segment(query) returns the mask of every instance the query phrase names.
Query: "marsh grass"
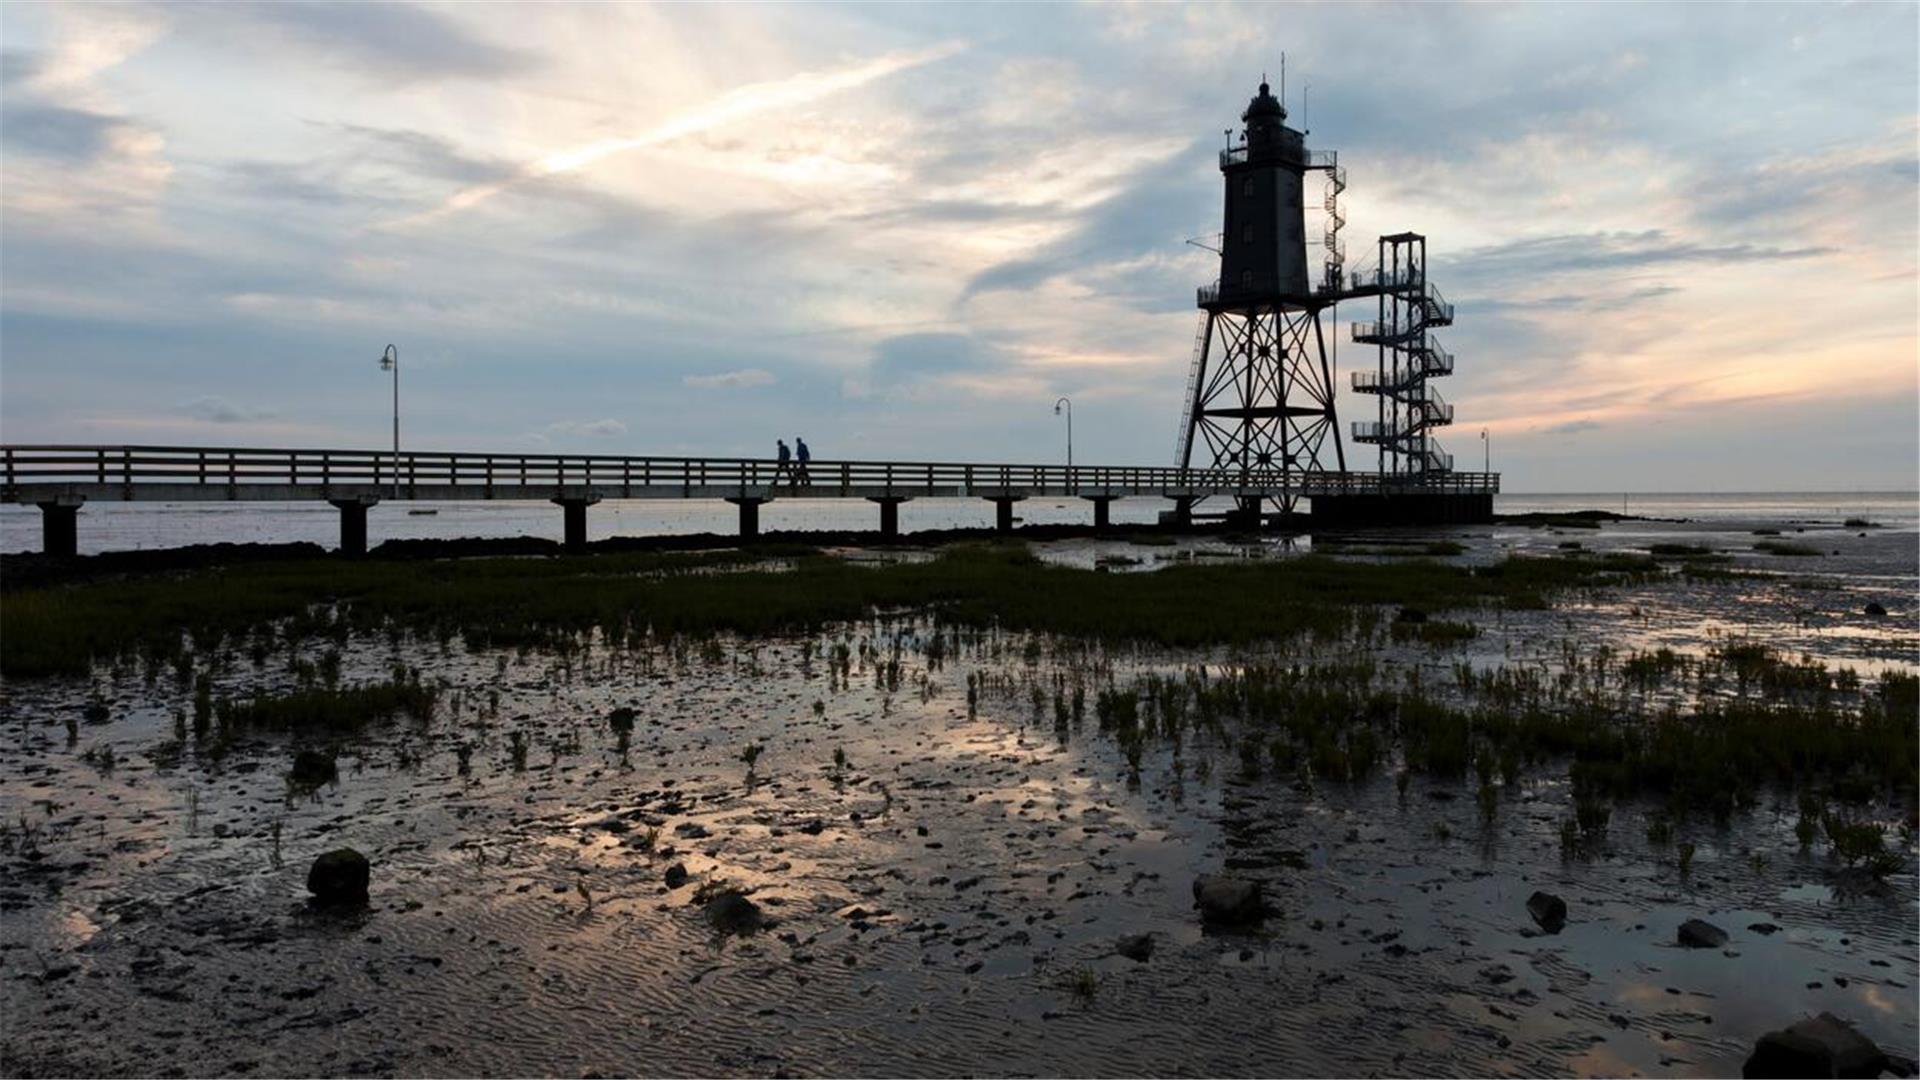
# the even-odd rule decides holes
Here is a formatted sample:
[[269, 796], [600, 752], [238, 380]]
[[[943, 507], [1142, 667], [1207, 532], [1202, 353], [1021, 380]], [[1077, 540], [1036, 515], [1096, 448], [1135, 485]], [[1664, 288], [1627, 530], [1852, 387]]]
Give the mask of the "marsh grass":
[[459, 637], [468, 648], [543, 648], [565, 653], [594, 628], [613, 646], [640, 635], [708, 637], [723, 630], [755, 636], [859, 619], [876, 610], [930, 609], [946, 625], [1047, 631], [1095, 640], [1186, 646], [1345, 633], [1353, 605], [1404, 604], [1435, 610], [1482, 605], [1539, 606], [1551, 591], [1650, 579], [1663, 573], [1653, 560], [1623, 556], [1509, 559], [1487, 567], [1462, 567], [1417, 560], [1375, 566], [1313, 556], [1245, 564], [1186, 564], [1149, 574], [1113, 575], [1043, 564], [1023, 548], [962, 544], [929, 561], [870, 568], [823, 556], [798, 556], [788, 569], [698, 573], [730, 556], [618, 556], [541, 560], [477, 559], [421, 565], [324, 561], [253, 565], [189, 575], [12, 592], [0, 612], [0, 672], [12, 677], [79, 673], [128, 653], [191, 668], [191, 658], [277, 622], [280, 645], [293, 650], [303, 641], [334, 643], [316, 675], [323, 685], [337, 683], [337, 648], [354, 634], [407, 632], [426, 639]]
[[439, 691], [415, 681], [394, 681], [347, 688], [308, 688], [281, 694], [260, 693], [247, 698], [218, 700], [212, 711], [222, 733], [229, 735], [252, 731], [353, 733], [368, 724], [403, 715], [423, 723], [431, 719]]

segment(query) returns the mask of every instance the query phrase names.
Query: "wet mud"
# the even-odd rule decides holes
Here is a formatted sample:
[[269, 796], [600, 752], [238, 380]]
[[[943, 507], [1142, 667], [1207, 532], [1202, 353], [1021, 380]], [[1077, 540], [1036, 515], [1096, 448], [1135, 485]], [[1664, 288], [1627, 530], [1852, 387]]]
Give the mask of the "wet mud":
[[[175, 728], [191, 693], [134, 668], [8, 686], [0, 758], [0, 1071], [10, 1075], [1067, 1074], [1730, 1075], [1760, 1034], [1822, 1009], [1847, 1018], [1892, 1054], [1916, 1054], [1914, 863], [1874, 888], [1852, 888], [1823, 847], [1799, 844], [1787, 791], [1722, 824], [1684, 820], [1669, 845], [1644, 839], [1654, 804], [1618, 803], [1602, 844], [1570, 859], [1559, 835], [1571, 802], [1564, 766], [1527, 767], [1485, 818], [1468, 780], [1396, 779], [1393, 761], [1367, 781], [1339, 782], [1246, 767], [1228, 739], [1196, 729], [1180, 751], [1150, 742], [1136, 771], [1091, 713], [1061, 716], [1060, 691], [1194, 666], [1248, 663], [1248, 654], [1110, 650], [1043, 636], [939, 632], [905, 614], [804, 638], [588, 644], [567, 656], [380, 638], [348, 642], [340, 682], [371, 683], [403, 664], [444, 685], [430, 721], [388, 720], [342, 738], [247, 733], [216, 759]], [[1699, 650], [1761, 617], [1793, 647], [1865, 670], [1911, 670], [1919, 646], [1906, 622], [1864, 623], [1852, 591], [1811, 620], [1796, 578], [1644, 586], [1572, 598], [1549, 611], [1476, 614], [1480, 636], [1451, 648], [1332, 641], [1263, 649], [1261, 661], [1313, 664], [1366, 651], [1395, 679], [1444, 680], [1453, 664], [1554, 666], [1568, 641]], [[1270, 914], [1249, 928], [1207, 928], [1194, 908], [1194, 879], [1220, 873], [1260, 883]], [[315, 908], [303, 886], [314, 856], [347, 845], [372, 860], [365, 907]], [[216, 694], [293, 689], [297, 678], [279, 655], [260, 667], [235, 654], [215, 666]], [[747, 896], [765, 923], [747, 934], [717, 929], [707, 901], [729, 888]], [[336, 778], [309, 791], [288, 780], [298, 750], [336, 753]], [[1546, 934], [1526, 911], [1535, 889], [1567, 900], [1567, 926]], [[1692, 917], [1728, 931], [1722, 948], [1681, 948], [1675, 934]], [[1912, 801], [1879, 808], [1890, 820], [1912, 816]]]

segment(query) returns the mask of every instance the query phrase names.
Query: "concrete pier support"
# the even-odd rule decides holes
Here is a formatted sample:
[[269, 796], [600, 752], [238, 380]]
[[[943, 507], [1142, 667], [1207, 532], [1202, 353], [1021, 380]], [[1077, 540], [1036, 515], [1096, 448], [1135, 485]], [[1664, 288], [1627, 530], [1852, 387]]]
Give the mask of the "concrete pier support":
[[995, 505], [996, 509], [995, 528], [998, 533], [1012, 533], [1014, 526], [1014, 517], [1013, 510], [1016, 503], [1024, 500], [1025, 496], [997, 496], [990, 499]]
[[1193, 506], [1197, 499], [1192, 496], [1168, 496], [1174, 507], [1161, 515], [1163, 523], [1169, 523], [1180, 528], [1190, 528], [1193, 522], [1192, 513]]
[[42, 501], [37, 504], [43, 515], [43, 553], [50, 556], [71, 557], [77, 555], [77, 511], [85, 500], [80, 496], [61, 496], [49, 501]]
[[1082, 496], [1088, 501], [1092, 503], [1094, 512], [1094, 529], [1104, 531], [1110, 528], [1110, 507], [1115, 500], [1115, 496]]
[[599, 495], [561, 496], [550, 500], [563, 509], [563, 546], [568, 553], [579, 553], [585, 550], [587, 542], [587, 509], [601, 500]]
[[1229, 527], [1237, 529], [1258, 530], [1262, 523], [1262, 499], [1256, 496], [1236, 497], [1234, 510], [1228, 513], [1226, 521]]
[[367, 511], [379, 501], [376, 497], [358, 497], [328, 500], [340, 513], [340, 539], [339, 550], [342, 555], [357, 556], [364, 555], [367, 550]]
[[898, 511], [899, 505], [909, 499], [903, 496], [874, 496], [867, 499], [880, 507], [880, 531], [883, 538], [897, 538], [899, 534]]
[[761, 504], [769, 500], [753, 497], [736, 497], [725, 500], [737, 506], [739, 514], [739, 534], [742, 539], [753, 539], [759, 536], [759, 511]]

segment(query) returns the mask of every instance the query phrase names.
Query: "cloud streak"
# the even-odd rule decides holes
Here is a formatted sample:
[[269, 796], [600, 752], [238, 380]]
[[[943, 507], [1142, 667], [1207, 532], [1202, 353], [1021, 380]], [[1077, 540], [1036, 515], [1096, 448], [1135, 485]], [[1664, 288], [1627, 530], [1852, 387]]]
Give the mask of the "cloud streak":
[[508, 190], [543, 179], [578, 171], [612, 156], [667, 143], [776, 110], [797, 108], [896, 74], [955, 55], [965, 47], [959, 42], [950, 42], [923, 49], [892, 52], [868, 61], [822, 72], [806, 72], [785, 79], [741, 86], [697, 107], [677, 114], [651, 129], [632, 136], [611, 138], [554, 152], [526, 165], [512, 178], [465, 187], [427, 211], [387, 224], [386, 228], [403, 228], [431, 223], [483, 203]]

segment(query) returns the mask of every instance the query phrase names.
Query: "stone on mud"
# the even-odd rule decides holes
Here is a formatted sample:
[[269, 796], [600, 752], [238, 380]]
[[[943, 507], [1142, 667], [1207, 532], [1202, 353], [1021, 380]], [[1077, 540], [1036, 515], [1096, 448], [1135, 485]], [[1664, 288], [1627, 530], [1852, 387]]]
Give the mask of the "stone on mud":
[[1198, 877], [1192, 887], [1195, 905], [1200, 910], [1203, 922], [1218, 925], [1243, 925], [1260, 921], [1266, 913], [1259, 883], [1216, 875]]
[[1116, 944], [1116, 954], [1135, 961], [1144, 963], [1150, 959], [1154, 945], [1152, 933], [1123, 936]]
[[333, 754], [307, 749], [296, 753], [288, 779], [296, 786], [307, 788], [317, 788], [338, 778], [336, 760]]
[[1774, 1077], [1877, 1077], [1888, 1062], [1884, 1054], [1872, 1041], [1832, 1014], [1824, 1012], [1817, 1016], [1762, 1036], [1743, 1066], [1742, 1075], [1749, 1078]]
[[685, 885], [689, 878], [689, 874], [683, 863], [676, 863], [666, 869], [664, 876], [664, 882], [668, 889], [677, 889]]
[[706, 905], [705, 916], [717, 931], [727, 934], [751, 934], [765, 927], [766, 921], [761, 909], [738, 890], [728, 890], [713, 897]]
[[347, 905], [367, 902], [370, 877], [369, 859], [355, 849], [344, 847], [320, 854], [310, 867], [306, 885], [317, 903]]
[[1679, 944], [1688, 948], [1719, 948], [1727, 943], [1728, 937], [1726, 932], [1714, 925], [1698, 919], [1688, 919], [1678, 928], [1677, 939]]
[[1888, 615], [1888, 610], [1882, 605], [1876, 602], [1868, 602], [1863, 609], [1864, 614], [1871, 617], [1884, 617]]
[[1528, 913], [1543, 930], [1551, 934], [1558, 934], [1566, 925], [1568, 909], [1566, 902], [1556, 895], [1538, 890], [1531, 894], [1526, 903]]

